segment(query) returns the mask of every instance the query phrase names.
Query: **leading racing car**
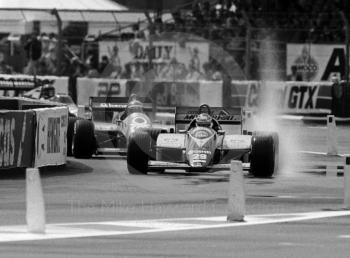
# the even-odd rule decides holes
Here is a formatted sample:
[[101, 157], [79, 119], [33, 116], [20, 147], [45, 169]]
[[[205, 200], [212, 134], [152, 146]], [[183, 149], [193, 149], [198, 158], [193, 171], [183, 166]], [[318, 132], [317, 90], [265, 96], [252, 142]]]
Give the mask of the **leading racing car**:
[[[127, 156], [127, 162], [129, 173], [134, 174], [147, 174], [147, 172], [153, 170], [162, 171], [165, 169], [184, 169], [187, 171], [205, 171], [219, 169], [227, 169], [232, 159], [243, 161], [244, 168], [249, 169], [251, 175], [258, 177], [272, 177], [277, 169], [278, 153], [278, 136], [276, 133], [262, 132], [253, 132], [252, 135], [243, 135], [241, 109], [225, 108], [211, 108], [207, 105], [203, 105], [198, 108], [193, 107], [181, 108], [176, 108], [176, 133], [159, 133], [155, 136], [151, 137], [148, 132], [141, 130], [137, 130], [130, 135]], [[223, 129], [224, 125], [228, 131], [236, 131], [232, 133], [228, 133]], [[185, 124], [188, 126], [179, 128]]]

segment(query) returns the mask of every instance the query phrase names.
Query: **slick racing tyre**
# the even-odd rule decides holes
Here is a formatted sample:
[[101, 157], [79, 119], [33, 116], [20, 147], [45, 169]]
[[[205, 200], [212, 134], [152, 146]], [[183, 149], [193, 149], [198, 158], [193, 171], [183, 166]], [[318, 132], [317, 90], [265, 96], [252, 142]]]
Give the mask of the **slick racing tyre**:
[[74, 125], [77, 120], [77, 118], [75, 117], [68, 117], [67, 137], [67, 156], [73, 156], [72, 149], [72, 142], [74, 131]]
[[150, 158], [149, 156], [150, 152], [151, 138], [148, 132], [144, 131], [138, 131], [130, 136], [129, 143], [127, 151], [127, 164], [128, 170], [130, 174], [147, 174], [148, 168], [148, 162]]
[[84, 158], [88, 159], [92, 157], [93, 153], [95, 152], [96, 146], [94, 131], [94, 126], [92, 122], [88, 120], [77, 120], [75, 124], [74, 133], [72, 142], [73, 142], [72, 148], [73, 154], [75, 158]]
[[257, 133], [252, 136], [252, 148], [250, 156], [250, 172], [254, 177], [263, 178], [268, 178], [272, 177], [276, 169], [276, 158], [277, 154], [276, 146], [274, 142], [274, 135], [270, 134], [261, 133]]

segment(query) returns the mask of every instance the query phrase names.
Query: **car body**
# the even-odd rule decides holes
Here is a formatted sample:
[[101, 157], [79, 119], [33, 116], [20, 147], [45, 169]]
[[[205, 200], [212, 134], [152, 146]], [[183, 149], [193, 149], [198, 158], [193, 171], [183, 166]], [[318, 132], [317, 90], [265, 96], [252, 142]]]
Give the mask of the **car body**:
[[[210, 108], [206, 105], [203, 105], [199, 109], [194, 107], [176, 108], [176, 121], [177, 133], [162, 133], [158, 134], [157, 139], [153, 141], [143, 132], [137, 132], [130, 141], [128, 155], [128, 167], [130, 173], [146, 173], [153, 170], [161, 171], [165, 169], [184, 169], [187, 171], [204, 171], [228, 168], [231, 160], [240, 160], [244, 163], [244, 168], [249, 169], [254, 176], [261, 177], [271, 177], [274, 173], [277, 167], [278, 145], [278, 137], [276, 133], [259, 132], [255, 132], [250, 135], [243, 135], [241, 109], [227, 108]], [[203, 106], [208, 108], [207, 112], [212, 119], [212, 125], [208, 127], [199, 126], [195, 124], [197, 118], [202, 112]], [[137, 156], [139, 161], [136, 163], [133, 159]], [[180, 128], [181, 124], [187, 124], [187, 126]], [[146, 144], [149, 140], [152, 144]], [[223, 130], [224, 125], [227, 130]], [[141, 165], [140, 160], [144, 161]]]
[[72, 98], [67, 94], [60, 93], [56, 93], [55, 88], [51, 85], [46, 85], [42, 86], [39, 86], [23, 94], [23, 97], [34, 99], [38, 99], [45, 100], [50, 102], [59, 103], [64, 105], [68, 107], [69, 115], [71, 117], [82, 117], [84, 116], [84, 112], [83, 110], [79, 110], [79, 108], [74, 102]]
[[69, 111], [69, 115], [71, 116], [78, 117], [83, 115], [81, 114], [80, 114], [78, 106], [74, 103], [73, 99], [69, 95], [65, 94], [55, 94], [53, 97], [49, 98], [49, 101], [51, 101], [63, 104], [67, 106]]
[[[134, 112], [126, 114], [126, 110], [132, 101], [136, 100], [125, 97], [91, 97], [89, 106], [91, 114], [91, 120], [77, 120], [75, 123], [75, 127], [72, 142], [73, 153], [75, 157], [89, 158], [94, 154], [112, 154], [126, 155], [128, 143], [131, 134], [132, 134], [137, 130], [149, 130], [151, 129], [161, 131], [167, 130], [167, 127], [158, 124], [154, 124], [147, 113], [143, 111], [139, 112]], [[144, 109], [149, 111], [153, 108], [146, 103], [143, 104]]]

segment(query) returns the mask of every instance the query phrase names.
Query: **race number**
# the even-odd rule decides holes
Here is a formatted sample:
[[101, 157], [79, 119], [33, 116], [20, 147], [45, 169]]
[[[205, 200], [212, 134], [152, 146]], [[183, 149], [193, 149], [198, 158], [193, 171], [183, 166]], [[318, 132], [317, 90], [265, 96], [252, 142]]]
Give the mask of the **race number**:
[[195, 153], [196, 154], [192, 154], [194, 155], [192, 156], [194, 160], [206, 160], [207, 158], [207, 154], [203, 154]]

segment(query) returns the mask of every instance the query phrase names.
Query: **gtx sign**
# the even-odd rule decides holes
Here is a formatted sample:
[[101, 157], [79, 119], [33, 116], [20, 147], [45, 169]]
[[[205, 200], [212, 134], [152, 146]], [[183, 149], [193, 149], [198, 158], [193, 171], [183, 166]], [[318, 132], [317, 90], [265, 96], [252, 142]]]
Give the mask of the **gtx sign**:
[[345, 54], [345, 49], [344, 45], [337, 45], [315, 44], [287, 44], [287, 69], [286, 74], [291, 76], [292, 67], [296, 68], [298, 75], [300, 75], [303, 81], [329, 81], [330, 77], [334, 74], [343, 77], [345, 73], [345, 65], [346, 61]]
[[304, 109], [306, 110], [315, 108], [316, 104], [316, 99], [317, 95], [315, 94], [318, 90], [318, 86], [300, 86], [294, 85], [296, 86], [287, 87], [287, 94], [288, 98], [287, 107], [290, 109]]
[[288, 113], [316, 113], [322, 110], [330, 109], [331, 107], [330, 83], [295, 82], [277, 82], [268, 81], [264, 82], [249, 82], [247, 92], [245, 103], [245, 107], [252, 110], [271, 108], [271, 104], [275, 107], [277, 112]]

